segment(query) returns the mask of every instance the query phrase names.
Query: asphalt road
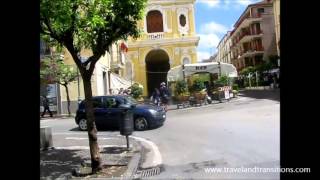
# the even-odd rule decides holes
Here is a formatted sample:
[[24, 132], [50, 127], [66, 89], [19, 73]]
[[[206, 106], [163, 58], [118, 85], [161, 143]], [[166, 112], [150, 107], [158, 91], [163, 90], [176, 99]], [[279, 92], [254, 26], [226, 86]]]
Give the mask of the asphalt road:
[[[146, 148], [151, 150], [146, 154], [146, 160], [142, 165], [144, 168], [159, 165], [163, 166], [162, 173], [154, 178], [221, 178], [225, 177], [232, 178], [258, 178], [279, 179], [279, 173], [219, 173], [208, 173], [206, 168], [233, 167], [258, 167], [263, 168], [276, 167], [280, 167], [280, 112], [279, 91], [250, 91], [243, 93], [241, 97], [229, 102], [196, 108], [169, 111], [167, 114], [167, 120], [163, 126], [156, 129], [140, 132], [134, 132], [133, 136], [142, 141]], [[53, 140], [54, 146], [88, 146], [87, 134], [78, 130], [73, 119], [57, 120], [52, 119], [41, 121], [41, 125], [47, 125], [53, 127]], [[119, 131], [103, 131], [98, 133], [99, 141], [101, 145], [108, 144], [110, 135], [119, 135]]]

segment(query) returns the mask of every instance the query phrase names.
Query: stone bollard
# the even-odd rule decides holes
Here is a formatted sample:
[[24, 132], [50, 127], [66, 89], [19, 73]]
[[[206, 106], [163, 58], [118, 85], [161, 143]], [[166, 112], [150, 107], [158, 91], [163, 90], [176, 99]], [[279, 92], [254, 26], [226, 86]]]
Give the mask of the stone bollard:
[[40, 130], [40, 149], [44, 150], [48, 150], [47, 149], [52, 147], [53, 146], [52, 141], [52, 132], [51, 127], [47, 127], [47, 126], [45, 127], [41, 127]]

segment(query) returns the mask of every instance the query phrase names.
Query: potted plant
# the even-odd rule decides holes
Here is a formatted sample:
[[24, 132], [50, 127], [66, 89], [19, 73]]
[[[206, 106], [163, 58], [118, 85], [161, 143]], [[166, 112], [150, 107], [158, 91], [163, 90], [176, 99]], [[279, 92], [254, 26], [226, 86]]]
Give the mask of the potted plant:
[[143, 102], [144, 100], [142, 96], [143, 92], [143, 86], [138, 84], [139, 83], [136, 83], [132, 85], [131, 88], [131, 93], [132, 97], [138, 101], [139, 102]]
[[187, 83], [185, 81], [181, 80], [182, 81], [177, 81], [176, 83], [175, 90], [176, 88], [177, 99], [179, 103], [184, 103], [182, 102], [188, 101], [190, 95], [187, 88]]
[[198, 104], [201, 100], [204, 100], [206, 95], [205, 86], [203, 82], [199, 79], [195, 79], [193, 83], [192, 88], [194, 93], [193, 93], [195, 98]]
[[233, 84], [232, 88], [232, 92], [235, 98], [238, 94], [239, 90], [238, 84]]
[[226, 75], [221, 75], [215, 82], [215, 87], [217, 88], [216, 91], [215, 98], [219, 99], [221, 102], [221, 98], [225, 98], [225, 92], [223, 89], [221, 92], [220, 88], [223, 87], [229, 86], [230, 83], [231, 85], [231, 79]]

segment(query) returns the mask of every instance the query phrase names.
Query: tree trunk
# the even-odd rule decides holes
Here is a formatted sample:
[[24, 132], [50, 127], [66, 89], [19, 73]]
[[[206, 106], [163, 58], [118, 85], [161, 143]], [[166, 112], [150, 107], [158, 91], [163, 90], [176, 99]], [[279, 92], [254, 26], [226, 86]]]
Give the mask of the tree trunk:
[[98, 144], [97, 139], [97, 131], [95, 121], [93, 105], [92, 100], [92, 96], [91, 79], [91, 75], [85, 74], [83, 74], [83, 79], [85, 94], [85, 106], [87, 121], [87, 126], [89, 141], [90, 151], [91, 157], [91, 161], [92, 173], [96, 173], [102, 169], [101, 164], [100, 153]]
[[63, 84], [64, 88], [65, 86], [67, 99], [67, 104], [68, 116], [71, 116], [70, 107], [70, 102], [69, 93], [68, 89], [67, 84]]

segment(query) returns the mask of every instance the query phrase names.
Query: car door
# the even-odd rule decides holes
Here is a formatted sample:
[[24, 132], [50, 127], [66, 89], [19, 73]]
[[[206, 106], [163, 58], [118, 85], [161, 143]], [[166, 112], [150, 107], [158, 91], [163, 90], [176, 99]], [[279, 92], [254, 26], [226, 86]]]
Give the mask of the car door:
[[104, 105], [103, 98], [99, 97], [95, 97], [94, 99], [93, 97], [93, 104], [95, 119], [96, 125], [97, 127], [101, 127], [105, 126], [104, 121], [105, 123], [106, 116], [107, 114], [106, 109]]
[[119, 99], [115, 97], [105, 97], [106, 107], [107, 116], [106, 117], [106, 121], [108, 121], [108, 125], [111, 127], [117, 127], [119, 126], [119, 122], [122, 116], [122, 111], [119, 107], [119, 106], [121, 103]]

